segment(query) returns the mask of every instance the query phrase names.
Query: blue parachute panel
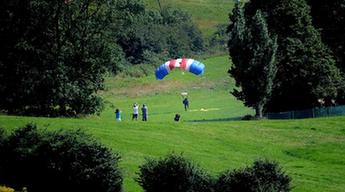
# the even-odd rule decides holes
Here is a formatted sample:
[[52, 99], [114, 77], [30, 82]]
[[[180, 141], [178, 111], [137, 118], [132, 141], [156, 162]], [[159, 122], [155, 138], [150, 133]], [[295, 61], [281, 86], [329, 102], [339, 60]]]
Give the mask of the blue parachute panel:
[[189, 72], [190, 72], [196, 75], [202, 75], [204, 73], [205, 65], [195, 60], [194, 61], [190, 66], [189, 68]]
[[154, 74], [156, 74], [156, 78], [157, 80], [161, 80], [169, 73], [165, 66], [165, 64], [162, 64], [161, 66], [156, 69], [156, 73]]

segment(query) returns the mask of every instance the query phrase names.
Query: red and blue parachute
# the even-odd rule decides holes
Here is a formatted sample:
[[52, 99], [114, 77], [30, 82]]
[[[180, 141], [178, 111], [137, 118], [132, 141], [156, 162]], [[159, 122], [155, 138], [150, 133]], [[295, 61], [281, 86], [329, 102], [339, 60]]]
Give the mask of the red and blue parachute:
[[181, 59], [173, 59], [163, 64], [156, 69], [156, 79], [158, 80], [162, 80], [165, 76], [169, 74], [169, 72], [176, 68], [181, 68], [181, 69], [192, 73], [196, 75], [200, 75], [204, 74], [205, 65], [200, 62], [193, 59], [179, 58]]

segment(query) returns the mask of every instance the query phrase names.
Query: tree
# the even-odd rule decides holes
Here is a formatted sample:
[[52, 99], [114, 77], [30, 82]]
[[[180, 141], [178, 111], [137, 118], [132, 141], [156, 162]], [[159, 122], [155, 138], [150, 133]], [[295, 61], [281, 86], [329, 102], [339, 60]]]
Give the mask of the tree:
[[216, 28], [217, 28], [215, 32], [210, 36], [209, 44], [210, 48], [215, 49], [213, 48], [217, 48], [221, 50], [222, 50], [227, 47], [227, 44], [229, 40], [228, 33], [227, 34], [228, 25], [226, 24], [220, 24], [222, 25], [217, 25]]
[[311, 6], [311, 14], [313, 19], [313, 23], [316, 28], [320, 29], [321, 34], [323, 42], [329, 46], [333, 52], [335, 56], [338, 65], [344, 73], [345, 71], [345, 28], [342, 26], [345, 26], [345, 0], [331, 0], [333, 1], [321, 0], [316, 1], [314, 0], [309, 0], [307, 1]]
[[[313, 23], [315, 27], [319, 29], [321, 34], [322, 40], [332, 51], [335, 57], [337, 65], [343, 73], [343, 78], [345, 78], [345, 38], [344, 33], [345, 35], [345, 28], [342, 26], [345, 26], [345, 0], [334, 0], [330, 1], [322, 0], [315, 1], [311, 0], [306, 0], [311, 6], [311, 14], [313, 19]], [[341, 104], [345, 104], [345, 87], [343, 86], [339, 89], [338, 95], [337, 102]]]
[[75, 0], [71, 1], [25, 0], [23, 1], [16, 0], [12, 1], [1, 1], [0, 6], [1, 18], [0, 23], [0, 48], [2, 53], [0, 57], [0, 109], [12, 114], [40, 115], [45, 116], [74, 116], [78, 114], [91, 114], [99, 112], [102, 108], [102, 101], [95, 93], [102, 88], [103, 76], [107, 66], [111, 66], [113, 62], [117, 61], [121, 54], [116, 54], [109, 43], [113, 36], [110, 29], [113, 25], [114, 11], [114, 4], [112, 0], [88, 1]]
[[118, 34], [117, 43], [121, 46], [125, 53], [127, 59], [130, 63], [135, 64], [144, 63], [151, 58], [145, 57], [148, 55], [160, 55], [165, 57], [180, 57], [184, 55], [190, 55], [194, 53], [202, 52], [204, 49], [203, 41], [201, 33], [194, 24], [189, 14], [179, 9], [168, 7], [161, 7], [160, 11], [150, 10], [146, 9], [142, 1], [134, 0], [127, 1], [121, 0], [117, 2], [118, 9], [122, 11], [121, 12], [117, 19], [119, 20], [120, 26], [123, 26]]
[[258, 160], [254, 162], [253, 166], [242, 169], [225, 171], [225, 172], [221, 174], [215, 183], [215, 192], [229, 192], [233, 191], [250, 192], [286, 192], [291, 191], [291, 178], [285, 173], [282, 170], [278, 163], [265, 160]]
[[191, 161], [184, 158], [183, 156], [174, 154], [170, 154], [165, 157], [158, 160], [152, 159], [148, 159], [144, 164], [139, 167], [140, 171], [137, 181], [142, 188], [143, 188], [145, 192], [208, 192], [212, 191], [211, 188], [211, 180], [209, 176], [205, 171], [194, 165]]
[[28, 124], [22, 128], [16, 129], [9, 135], [3, 135], [0, 139], [0, 150], [2, 155], [0, 159], [0, 183], [19, 189], [26, 187], [28, 191], [44, 192], [47, 191], [53, 192], [70, 191], [88, 191], [111, 192], [121, 192], [123, 179], [121, 171], [118, 164], [120, 156], [102, 145], [89, 135], [79, 130], [69, 131], [57, 131], [53, 132], [41, 131], [34, 125]]
[[277, 38], [270, 35], [268, 31], [266, 22], [262, 15], [261, 11], [259, 9], [252, 19], [247, 22], [244, 17], [242, 9], [239, 3], [237, 3], [232, 17], [231, 18], [233, 23], [232, 30], [230, 32], [229, 49], [230, 55], [233, 61], [233, 65], [229, 72], [236, 82], [236, 84], [240, 89], [234, 89], [232, 93], [234, 96], [243, 101], [246, 106], [255, 108], [257, 117], [262, 118], [264, 108], [271, 94], [274, 79], [277, 71], [275, 58], [277, 50]]
[[254, 0], [245, 4], [245, 16], [248, 20], [255, 15], [256, 11], [260, 9], [265, 17], [268, 25], [269, 32], [278, 36], [277, 65], [278, 69], [273, 88], [272, 96], [267, 105], [267, 111], [279, 111], [303, 109], [310, 108], [316, 105], [319, 98], [335, 98], [339, 87], [342, 80], [334, 59], [329, 49], [321, 41], [320, 33], [313, 27], [310, 12], [310, 8], [304, 0]]

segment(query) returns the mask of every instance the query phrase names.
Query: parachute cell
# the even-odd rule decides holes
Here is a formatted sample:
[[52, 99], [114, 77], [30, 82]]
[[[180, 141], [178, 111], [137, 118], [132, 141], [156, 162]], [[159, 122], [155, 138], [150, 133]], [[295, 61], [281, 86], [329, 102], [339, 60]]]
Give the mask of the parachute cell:
[[204, 64], [203, 64], [199, 62], [194, 60], [194, 62], [190, 65], [189, 69], [189, 73], [190, 72], [196, 75], [202, 75], [204, 72], [204, 68], [205, 68]]
[[205, 65], [200, 62], [193, 59], [187, 59], [183, 58], [181, 59], [171, 60], [163, 64], [156, 69], [156, 79], [158, 80], [162, 80], [165, 76], [169, 74], [171, 70], [172, 70], [175, 68], [180, 68], [183, 70], [188, 71], [196, 75], [201, 75], [204, 73]]
[[165, 65], [162, 65], [156, 69], [156, 79], [162, 80], [160, 79], [163, 79], [167, 74], [168, 76], [169, 71], [167, 70]]

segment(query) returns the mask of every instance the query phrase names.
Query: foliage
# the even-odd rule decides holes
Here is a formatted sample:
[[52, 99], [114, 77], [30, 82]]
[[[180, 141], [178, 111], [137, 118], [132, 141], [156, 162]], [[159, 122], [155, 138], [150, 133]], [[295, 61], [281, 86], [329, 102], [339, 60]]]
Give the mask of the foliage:
[[27, 192], [27, 189], [25, 187], [21, 190], [20, 191], [16, 190], [13, 189], [9, 187], [3, 186], [0, 185], [0, 192]]
[[213, 50], [211, 49], [217, 48], [222, 50], [226, 49], [228, 41], [229, 41], [228, 30], [228, 25], [224, 24], [216, 26], [216, 31], [210, 36], [209, 45], [209, 49]]
[[338, 65], [344, 73], [345, 71], [345, 36], [344, 38], [345, 28], [342, 26], [345, 26], [345, 0], [332, 0], [334, 1], [321, 0], [315, 1], [311, 0], [307, 0], [311, 7], [311, 14], [313, 19], [313, 23], [316, 28], [320, 29], [321, 34], [323, 42], [328, 45], [333, 52]]
[[15, 188], [27, 187], [28, 191], [54, 191], [58, 192], [67, 190], [70, 191], [105, 191], [107, 192], [122, 191], [122, 176], [118, 166], [119, 155], [111, 152], [111, 150], [103, 146], [90, 136], [80, 131], [61, 131], [53, 132], [39, 131], [35, 125], [30, 124], [14, 131], [9, 136], [3, 137], [0, 141], [0, 150], [3, 154], [0, 160], [0, 183], [4, 183]]
[[278, 36], [277, 65], [278, 69], [273, 89], [272, 97], [268, 103], [267, 108], [270, 111], [277, 111], [294, 110], [310, 108], [316, 105], [319, 98], [335, 98], [337, 95], [337, 91], [342, 80], [338, 68], [336, 68], [335, 61], [330, 51], [321, 41], [320, 33], [312, 26], [312, 19], [310, 15], [310, 9], [304, 0], [255, 0], [245, 4], [245, 16], [247, 21], [255, 15], [256, 11], [260, 9], [267, 20], [269, 32]]
[[[6, 110], [11, 114], [30, 114], [49, 116], [57, 116], [61, 115], [74, 116], [78, 114], [91, 114], [99, 112], [102, 108], [101, 98], [95, 95], [96, 91], [102, 88], [104, 68], [113, 64], [119, 56], [111, 49], [115, 48], [107, 42], [113, 38], [110, 30], [113, 16], [113, 1], [109, 0], [95, 1], [65, 1], [31, 0], [17, 1], [2, 1], [0, 5], [1, 19], [0, 41], [1, 47], [0, 66], [0, 108]], [[114, 71], [116, 67], [112, 67]]]
[[4, 186], [0, 186], [0, 192], [15, 192], [14, 189]]
[[175, 191], [184, 192], [203, 192], [210, 191], [210, 179], [208, 175], [202, 170], [196, 166], [190, 161], [184, 158], [183, 156], [174, 154], [170, 154], [164, 158], [157, 160], [151, 159], [147, 159], [145, 163], [139, 167], [140, 171], [137, 181], [142, 187], [146, 192], [177, 192]]
[[[314, 26], [320, 30], [322, 39], [324, 43], [328, 45], [328, 46], [332, 51], [337, 63], [337, 65], [341, 70], [343, 74], [344, 79], [345, 67], [345, 35], [344, 37], [345, 29], [343, 26], [345, 26], [345, 1], [341, 0], [325, 1], [327, 0], [320, 0], [316, 1], [308, 0], [307, 1], [311, 6], [311, 13], [313, 20]], [[338, 92], [337, 102], [341, 104], [345, 104], [345, 88], [343, 85]]]
[[150, 52], [158, 56], [158, 58], [163, 56], [166, 58], [160, 62], [164, 61], [168, 57], [180, 57], [184, 55], [189, 55], [203, 51], [203, 42], [201, 33], [193, 23], [189, 14], [179, 9], [168, 7], [163, 7], [160, 11], [150, 10], [146, 9], [142, 1], [133, 0], [127, 1], [121, 0], [123, 1], [118, 1], [118, 9], [122, 11], [118, 19], [123, 27], [119, 32], [117, 42], [122, 48], [124, 50], [127, 60], [131, 63], [136, 64], [148, 62], [146, 61], [151, 59], [146, 53]]
[[228, 47], [233, 64], [229, 72], [236, 82], [236, 85], [241, 89], [235, 88], [232, 93], [234, 96], [243, 101], [246, 106], [255, 108], [257, 117], [262, 118], [264, 107], [270, 98], [271, 92], [272, 92], [273, 82], [277, 71], [276, 66], [277, 38], [269, 34], [268, 31], [266, 22], [260, 10], [258, 10], [254, 17], [246, 21], [244, 17], [242, 8], [240, 7], [240, 3], [237, 3], [232, 16], [232, 23]]
[[286, 192], [291, 190], [290, 181], [291, 183], [291, 178], [285, 174], [277, 163], [268, 161], [257, 160], [252, 167], [248, 167], [241, 169], [231, 171], [227, 171], [221, 174], [217, 181], [215, 185], [215, 192], [229, 192], [233, 191], [250, 192], [262, 192], [260, 191], [269, 192]]

